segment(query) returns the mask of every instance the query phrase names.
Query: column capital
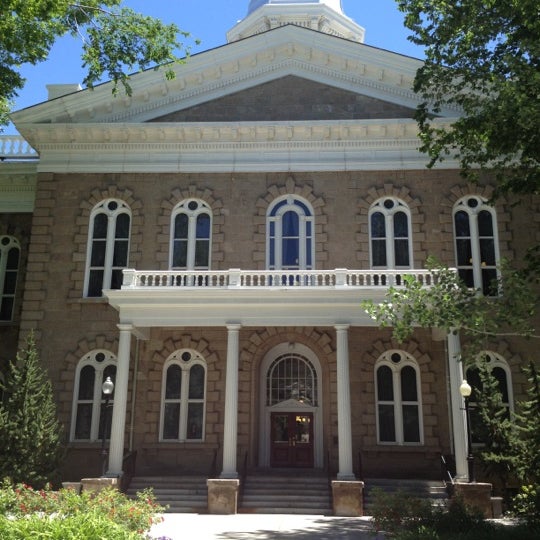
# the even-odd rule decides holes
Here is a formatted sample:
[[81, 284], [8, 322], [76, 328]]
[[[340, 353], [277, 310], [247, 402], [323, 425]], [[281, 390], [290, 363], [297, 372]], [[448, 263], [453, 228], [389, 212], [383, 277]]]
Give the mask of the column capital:
[[120, 323], [116, 325], [118, 326], [117, 327], [121, 332], [126, 331], [132, 332], [134, 329], [134, 325], [130, 323]]
[[334, 327], [336, 331], [346, 331], [350, 328], [350, 324], [348, 323], [338, 323], [340, 324], [335, 324]]
[[232, 331], [238, 331], [242, 328], [242, 324], [238, 323], [227, 323], [226, 326], [227, 330]]

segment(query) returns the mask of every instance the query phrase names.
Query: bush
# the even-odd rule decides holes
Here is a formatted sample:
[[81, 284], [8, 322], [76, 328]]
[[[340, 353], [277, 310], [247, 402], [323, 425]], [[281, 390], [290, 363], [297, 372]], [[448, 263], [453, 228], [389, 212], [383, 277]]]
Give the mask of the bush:
[[[125, 495], [113, 488], [107, 488], [97, 493], [85, 492], [79, 495], [75, 491], [68, 489], [53, 491], [49, 489], [35, 490], [29, 486], [22, 484], [12, 486], [4, 482], [0, 494], [0, 515], [4, 517], [1, 524], [0, 538], [7, 539], [31, 538], [46, 530], [45, 538], [73, 539], [109, 538], [120, 539], [140, 538], [155, 523], [162, 521], [159, 515], [165, 510], [157, 504], [151, 490], [140, 491], [135, 500], [128, 499]], [[78, 528], [84, 529], [89, 536], [75, 534]], [[102, 536], [101, 529], [111, 531], [111, 536]], [[22, 531], [26, 531], [27, 536], [22, 536]], [[114, 528], [110, 528], [110, 523], [114, 523]]]
[[517, 496], [513, 500], [513, 510], [515, 514], [523, 519], [532, 526], [540, 527], [540, 485], [524, 485], [521, 489]]

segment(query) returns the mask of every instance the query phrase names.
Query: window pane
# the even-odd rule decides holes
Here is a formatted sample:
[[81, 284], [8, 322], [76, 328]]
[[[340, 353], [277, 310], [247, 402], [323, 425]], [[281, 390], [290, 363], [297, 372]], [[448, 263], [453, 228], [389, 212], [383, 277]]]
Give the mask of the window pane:
[[393, 401], [394, 397], [393, 386], [393, 377], [391, 369], [387, 366], [382, 366], [377, 369], [377, 392], [378, 401]]
[[210, 216], [207, 214], [202, 214], [197, 217], [196, 226], [196, 238], [201, 239], [210, 239]]
[[188, 407], [188, 421], [187, 426], [188, 430], [186, 435], [186, 439], [202, 439], [203, 419], [203, 403], [190, 403]]
[[113, 289], [121, 289], [123, 280], [123, 273], [121, 269], [116, 269], [118, 270], [113, 270], [111, 274], [111, 283], [110, 288]]
[[282, 246], [282, 265], [285, 267], [297, 267], [299, 263], [299, 250], [298, 239], [283, 239]]
[[107, 235], [108, 219], [107, 215], [103, 213], [98, 213], [94, 218], [93, 230], [92, 239], [106, 239]]
[[478, 216], [478, 230], [480, 236], [493, 236], [494, 232], [493, 231], [493, 223], [492, 214], [486, 210], [482, 210]]
[[376, 212], [371, 215], [371, 238], [386, 238], [386, 230], [385, 219], [384, 215], [380, 212]]
[[188, 239], [188, 227], [189, 221], [187, 215], [183, 213], [179, 213], [175, 218], [174, 237], [176, 239]]
[[90, 439], [91, 427], [92, 408], [92, 404], [88, 403], [89, 404], [79, 404], [77, 407], [77, 411], [75, 431], [75, 439]]
[[190, 369], [189, 382], [189, 399], [204, 399], [205, 372], [204, 366], [199, 365], [195, 365]]
[[496, 269], [482, 269], [482, 281], [483, 285], [482, 287], [484, 296], [494, 296], [498, 295], [496, 279], [497, 281], [497, 273]]
[[98, 433], [98, 439], [102, 440], [105, 428], [105, 422], [107, 426], [107, 430], [106, 439], [110, 439], [112, 419], [112, 402], [109, 403], [106, 409], [104, 405], [106, 404], [102, 403], [100, 409], [100, 415]]
[[502, 395], [502, 399], [504, 403], [509, 403], [509, 396], [507, 380], [506, 372], [503, 368], [499, 367], [494, 367], [491, 374], [495, 377], [498, 382], [498, 387]]
[[78, 400], [93, 400], [94, 396], [95, 370], [93, 366], [87, 365], [81, 369], [79, 379]]
[[4, 276], [4, 287], [3, 294], [9, 295], [15, 293], [17, 278], [17, 272], [13, 271], [7, 271]]
[[163, 439], [179, 439], [179, 426], [180, 408], [180, 404], [176, 403], [166, 403], [164, 409]]
[[469, 368], [466, 372], [466, 378], [468, 382], [472, 389], [472, 392], [470, 398], [471, 401], [476, 401], [475, 390], [481, 390], [483, 386], [481, 382], [479, 371], [477, 368]]
[[204, 268], [204, 269], [208, 268], [209, 264], [209, 242], [206, 240], [197, 240], [195, 246], [195, 267], [200, 268]]
[[386, 266], [387, 264], [386, 244], [386, 240], [372, 240], [372, 264], [377, 267], [382, 266]]
[[379, 436], [381, 442], [395, 442], [396, 438], [395, 433], [394, 410], [393, 405], [379, 405], [378, 409], [379, 413]]
[[457, 262], [458, 266], [468, 266], [472, 264], [472, 256], [471, 243], [469, 239], [457, 239], [456, 244]]
[[396, 266], [410, 266], [409, 255], [409, 244], [408, 240], [394, 240], [395, 248], [395, 262]]
[[171, 365], [167, 370], [166, 380], [165, 399], [180, 399], [181, 395], [181, 390], [182, 372], [181, 368], [177, 365]]
[[96, 297], [101, 296], [102, 292], [103, 284], [103, 274], [104, 276], [103, 270], [92, 270], [89, 277], [88, 296], [91, 297]]
[[123, 213], [118, 215], [116, 220], [116, 224], [115, 239], [129, 239], [130, 223], [130, 217], [127, 213]]
[[493, 239], [480, 239], [480, 248], [481, 262], [487, 265], [492, 266], [496, 265], [495, 248], [495, 244]]
[[128, 258], [128, 248], [129, 244], [128, 241], [122, 240], [117, 240], [114, 245], [113, 266], [119, 266], [126, 267]]
[[187, 241], [174, 241], [173, 256], [172, 266], [175, 268], [185, 268], [187, 265]]
[[12, 319], [13, 313], [14, 299], [11, 297], [7, 297], [1, 298], [0, 296], [0, 320], [5, 321], [9, 321]]
[[19, 249], [15, 247], [12, 247], [8, 252], [8, 254], [6, 264], [6, 270], [16, 270], [18, 269], [19, 259]]
[[417, 389], [416, 372], [414, 368], [410, 366], [405, 366], [401, 371], [401, 392], [403, 401], [417, 401]]
[[285, 237], [299, 237], [299, 217], [296, 213], [291, 211], [287, 211], [282, 218], [282, 235]]
[[93, 267], [103, 267], [105, 262], [106, 245], [105, 241], [93, 241], [91, 250], [92, 249], [90, 265]]
[[408, 220], [407, 215], [403, 212], [396, 212], [394, 216], [394, 237], [404, 238], [408, 237]]
[[460, 279], [464, 282], [467, 287], [472, 288], [474, 287], [474, 277], [472, 269], [460, 269], [458, 272]]
[[403, 410], [403, 424], [404, 442], [420, 442], [419, 413], [418, 406], [414, 405], [403, 405], [402, 412]]
[[465, 211], [460, 211], [455, 213], [454, 219], [456, 234], [457, 237], [470, 237], [470, 229], [469, 216]]

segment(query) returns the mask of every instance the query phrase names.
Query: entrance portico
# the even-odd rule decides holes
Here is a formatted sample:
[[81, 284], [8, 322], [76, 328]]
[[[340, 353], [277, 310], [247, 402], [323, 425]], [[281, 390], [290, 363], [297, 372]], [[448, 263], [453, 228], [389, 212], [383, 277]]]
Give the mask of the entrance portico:
[[[337, 429], [338, 481], [354, 480], [351, 426], [351, 405], [349, 371], [349, 331], [351, 327], [372, 327], [376, 324], [361, 308], [362, 299], [383, 300], [387, 287], [378, 284], [398, 283], [404, 274], [390, 271], [356, 271], [339, 269], [324, 271], [260, 271], [148, 272], [124, 271], [123, 289], [104, 291], [111, 305], [119, 311], [120, 325], [119, 366], [116, 383], [118, 390], [114, 405], [109, 474], [121, 474], [130, 350], [130, 332], [144, 338], [152, 328], [223, 327], [227, 333], [227, 345], [223, 426], [222, 470], [219, 476], [224, 479], [238, 479], [238, 411], [240, 343], [242, 329], [250, 327], [321, 327], [333, 329], [337, 372], [331, 391], [335, 398]], [[276, 403], [260, 405], [259, 446], [259, 463], [264, 466], [272, 465], [271, 443], [272, 413], [304, 413], [310, 424], [307, 434], [313, 453], [313, 467], [324, 467], [323, 420], [324, 403], [320, 395], [310, 403], [298, 393]], [[312, 360], [314, 371], [321, 381], [319, 359], [299, 344], [293, 344], [297, 353]], [[422, 283], [429, 285], [432, 278], [428, 271], [409, 271]], [[266, 368], [271, 356], [261, 370], [261, 391]]]

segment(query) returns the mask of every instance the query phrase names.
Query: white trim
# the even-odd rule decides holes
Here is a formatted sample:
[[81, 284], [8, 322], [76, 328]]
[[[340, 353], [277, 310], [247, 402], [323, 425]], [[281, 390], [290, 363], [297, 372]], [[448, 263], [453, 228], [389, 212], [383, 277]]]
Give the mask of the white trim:
[[[205, 359], [195, 349], [177, 349], [168, 357], [163, 366], [162, 373], [160, 415], [159, 432], [158, 438], [160, 443], [194, 443], [204, 442], [205, 438], [206, 414], [207, 384], [207, 365]], [[182, 372], [180, 398], [168, 402], [179, 403], [179, 435], [178, 439], [164, 439], [163, 434], [165, 406], [166, 400], [166, 391], [167, 369], [173, 365], [178, 366]], [[202, 437], [197, 439], [187, 437], [187, 426], [189, 407], [190, 403], [203, 403], [202, 431]], [[197, 365], [203, 366], [204, 374], [204, 398], [191, 399], [189, 396], [189, 385], [191, 368]], [[182, 354], [186, 352], [193, 356], [187, 363], [181, 359]]]
[[[279, 344], [266, 353], [260, 365], [259, 380], [259, 467], [270, 467], [270, 445], [271, 413], [279, 411], [300, 412], [309, 412], [313, 413], [314, 445], [314, 468], [322, 468], [324, 464], [323, 449], [323, 416], [322, 385], [323, 381], [320, 361], [313, 351], [303, 344], [286, 342]], [[266, 405], [267, 390], [266, 385], [267, 372], [272, 362], [278, 357], [285, 354], [297, 354], [303, 356], [312, 363], [317, 379], [317, 407], [293, 400], [289, 400], [270, 407]]]
[[[94, 442], [98, 441], [99, 435], [99, 428], [100, 412], [101, 406], [104, 401], [102, 393], [103, 373], [110, 366], [117, 367], [117, 358], [115, 354], [105, 349], [95, 349], [86, 354], [77, 364], [73, 391], [72, 412], [71, 416], [70, 437], [70, 442]], [[85, 400], [80, 403], [92, 403], [92, 411], [90, 435], [90, 439], [79, 439], [75, 438], [75, 433], [79, 401], [78, 397], [79, 393], [80, 377], [82, 369], [87, 366], [94, 367], [94, 387], [92, 400]], [[105, 355], [103, 362], [97, 362], [96, 357], [99, 353]], [[109, 402], [110, 407], [115, 402], [112, 397]]]
[[[20, 275], [21, 257], [22, 253], [20, 243], [18, 239], [11, 235], [0, 235], [0, 309], [4, 299], [11, 298], [13, 301], [11, 308], [11, 313], [9, 319], [0, 319], [0, 322], [9, 322], [14, 320], [15, 304], [17, 296], [17, 286], [20, 279]], [[13, 291], [13, 293], [5, 293], [5, 283], [6, 275], [8, 271], [15, 274], [15, 281]], [[14, 248], [18, 250], [17, 261], [17, 269], [7, 269], [8, 254]], [[1, 243], [4, 238], [8, 239], [8, 243], [4, 245]]]
[[[399, 198], [392, 196], [385, 196], [378, 199], [371, 205], [368, 216], [370, 267], [374, 269], [410, 269], [414, 267], [412, 230], [410, 209], [406, 202]], [[407, 225], [408, 233], [407, 237], [408, 247], [409, 264], [405, 266], [396, 266], [395, 259], [395, 242], [394, 215], [399, 212], [404, 212], [407, 218]], [[384, 239], [386, 251], [386, 260], [387, 264], [384, 266], [377, 266], [373, 264], [373, 243], [371, 221], [373, 213], [381, 213], [385, 219], [385, 235]], [[385, 200], [390, 200], [397, 205], [390, 209], [384, 206]]]
[[[389, 350], [382, 354], [376, 362], [374, 368], [375, 404], [377, 436], [377, 444], [384, 446], [422, 446], [424, 442], [423, 409], [422, 404], [422, 389], [419, 365], [414, 357], [408, 353], [402, 350]], [[419, 442], [404, 442], [404, 428], [402, 406], [407, 404], [418, 406], [418, 414]], [[379, 404], [393, 405], [394, 411], [395, 441], [381, 441], [380, 436], [379, 409]], [[378, 391], [377, 370], [384, 365], [392, 371], [393, 397], [393, 402], [383, 402], [379, 400]], [[401, 372], [406, 367], [413, 367], [416, 377], [416, 385], [417, 401], [413, 402], [404, 402], [402, 398], [401, 389]], [[392, 355], [396, 353], [401, 356], [401, 361], [396, 364], [391, 359]]]

